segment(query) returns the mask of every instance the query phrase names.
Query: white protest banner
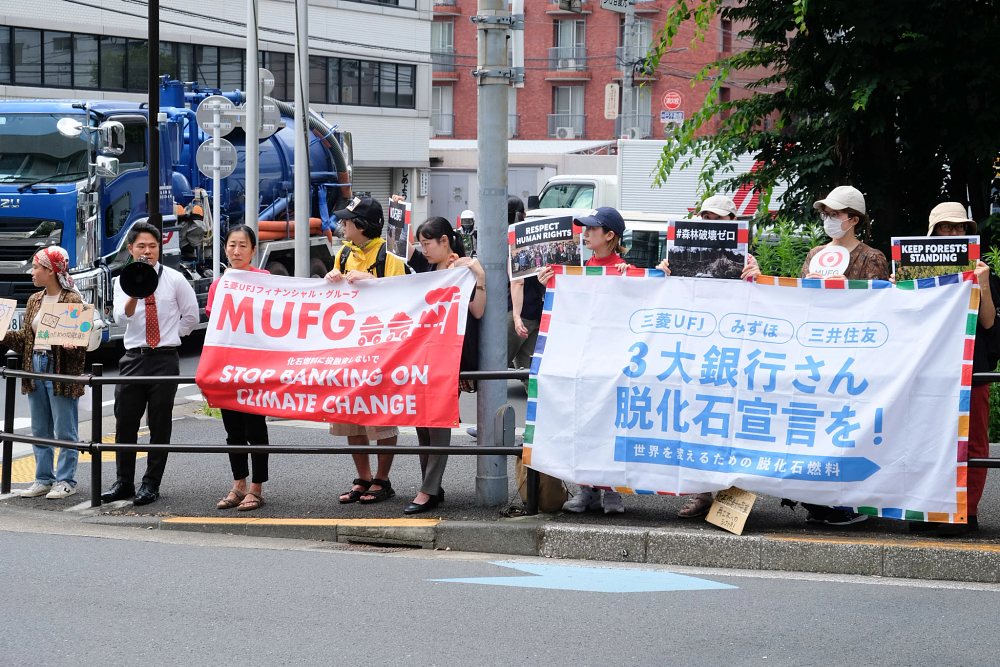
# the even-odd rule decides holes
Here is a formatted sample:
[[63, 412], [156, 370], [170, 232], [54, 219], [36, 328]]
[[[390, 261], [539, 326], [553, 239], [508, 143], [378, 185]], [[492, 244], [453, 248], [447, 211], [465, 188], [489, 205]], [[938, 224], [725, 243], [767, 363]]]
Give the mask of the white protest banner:
[[708, 277], [728, 279], [739, 279], [747, 263], [749, 231], [747, 221], [723, 220], [678, 219], [668, 221], [667, 236], [668, 240], [667, 257], [672, 277]]
[[232, 270], [226, 272], [217, 289], [196, 380], [210, 406], [286, 418], [368, 425], [446, 427], [458, 426], [458, 373], [470, 295], [474, 288], [475, 276], [467, 267], [421, 274], [334, 284], [323, 279], [303, 279]]
[[641, 494], [688, 494], [732, 487], [891, 518], [966, 522], [965, 479], [973, 343], [979, 294], [972, 272], [903, 283], [758, 277], [758, 284], [690, 278], [622, 277], [588, 266], [581, 275], [557, 274], [549, 284], [529, 384], [524, 461], [534, 469], [568, 481]]
[[573, 216], [555, 216], [553, 217], [541, 218], [510, 224], [508, 229], [509, 251], [512, 279], [518, 280], [535, 275], [545, 265], [569, 265], [582, 266], [582, 228], [573, 224]]
[[87, 346], [90, 340], [91, 330], [93, 326], [94, 306], [89, 304], [73, 303], [54, 303], [42, 305], [39, 310], [39, 325], [35, 335], [35, 344], [54, 345], [61, 345], [68, 344], [78, 346]]

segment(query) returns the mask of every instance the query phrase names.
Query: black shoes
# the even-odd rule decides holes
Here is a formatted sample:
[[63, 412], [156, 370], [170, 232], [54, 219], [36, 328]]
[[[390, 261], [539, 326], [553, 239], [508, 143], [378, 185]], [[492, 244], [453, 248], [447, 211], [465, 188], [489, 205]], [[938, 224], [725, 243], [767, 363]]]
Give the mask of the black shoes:
[[102, 493], [101, 498], [102, 502], [112, 502], [132, 498], [135, 494], [134, 486], [130, 485], [126, 486], [120, 481], [116, 481], [109, 490]]
[[426, 512], [438, 506], [443, 500], [444, 493], [442, 489], [438, 495], [431, 495], [428, 501], [422, 504], [418, 504], [412, 501], [404, 510], [404, 514], [411, 515]]
[[157, 488], [143, 482], [135, 495], [133, 503], [137, 506], [149, 504], [158, 499], [160, 494]]

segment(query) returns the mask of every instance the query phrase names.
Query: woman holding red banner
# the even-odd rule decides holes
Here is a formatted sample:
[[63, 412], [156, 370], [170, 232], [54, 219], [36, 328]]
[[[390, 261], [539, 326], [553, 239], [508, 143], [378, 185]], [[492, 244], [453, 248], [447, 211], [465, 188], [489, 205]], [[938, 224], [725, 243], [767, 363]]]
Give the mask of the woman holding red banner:
[[[254, 453], [249, 455], [253, 469], [252, 480], [248, 488], [247, 479], [250, 475], [247, 454], [230, 453], [229, 458], [234, 478], [234, 485], [227, 495], [217, 503], [217, 508], [222, 510], [235, 508], [239, 511], [252, 511], [260, 508], [265, 502], [262, 493], [262, 485], [268, 478], [268, 453]], [[227, 433], [227, 445], [269, 445], [269, 440], [265, 416], [222, 409], [221, 414]], [[256, 236], [249, 226], [239, 225], [230, 228], [225, 239], [225, 250], [231, 269], [268, 274], [270, 272], [252, 266], [251, 262], [257, 250]], [[210, 287], [205, 312], [210, 315], [220, 276]]]
[[[419, 273], [467, 266], [476, 275], [476, 285], [469, 302], [469, 310], [460, 366], [460, 370], [478, 370], [479, 319], [483, 316], [486, 302], [485, 273], [478, 260], [466, 257], [463, 241], [447, 219], [440, 217], [432, 217], [419, 226], [414, 236], [423, 251], [418, 253], [415, 248], [410, 248], [409, 263], [414, 272]], [[447, 455], [419, 455], [423, 480], [419, 493], [403, 512], [408, 515], [426, 512], [439, 505], [445, 499], [441, 482], [447, 461]], [[450, 428], [431, 428], [419, 427], [416, 429], [419, 446], [445, 447], [450, 445], [451, 433]]]

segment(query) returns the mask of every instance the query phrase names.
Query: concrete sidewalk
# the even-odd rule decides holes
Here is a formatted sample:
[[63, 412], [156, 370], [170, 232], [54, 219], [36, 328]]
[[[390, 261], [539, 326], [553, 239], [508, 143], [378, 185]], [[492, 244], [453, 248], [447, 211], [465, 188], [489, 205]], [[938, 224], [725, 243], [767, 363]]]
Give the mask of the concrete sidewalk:
[[[402, 510], [420, 487], [419, 465], [415, 456], [398, 456], [390, 476], [398, 495], [375, 505], [342, 505], [336, 501], [356, 474], [348, 455], [275, 455], [270, 458], [270, 480], [265, 485], [266, 506], [254, 513], [219, 512], [214, 503], [226, 493], [232, 480], [226, 455], [171, 454], [157, 503], [135, 509], [129, 502], [89, 509], [90, 464], [80, 463], [78, 494], [63, 500], [0, 498], [0, 531], [5, 512], [22, 513], [142, 529], [186, 530], [357, 543], [625, 562], [652, 563], [762, 570], [783, 570], [983, 582], [1000, 581], [1000, 495], [990, 482], [980, 510], [982, 529], [958, 540], [944, 541], [908, 533], [906, 522], [875, 518], [846, 528], [805, 526], [803, 509], [783, 509], [775, 498], [759, 496], [743, 536], [734, 536], [702, 521], [679, 519], [676, 514], [686, 499], [676, 497], [625, 496], [625, 515], [563, 513], [507, 519], [496, 509], [475, 506], [475, 456], [451, 456], [445, 477], [446, 501], [427, 518], [402, 518]], [[189, 413], [174, 422], [174, 443], [224, 442], [225, 434], [220, 420]], [[273, 443], [328, 444], [334, 441], [321, 425], [272, 422], [268, 425]], [[514, 465], [510, 458], [508, 491], [512, 504], [521, 504], [514, 483]], [[114, 463], [108, 460], [103, 467], [103, 489], [114, 481]], [[473, 444], [473, 440], [459, 431], [453, 433], [453, 444]], [[399, 444], [416, 445], [416, 437], [405, 430]]]

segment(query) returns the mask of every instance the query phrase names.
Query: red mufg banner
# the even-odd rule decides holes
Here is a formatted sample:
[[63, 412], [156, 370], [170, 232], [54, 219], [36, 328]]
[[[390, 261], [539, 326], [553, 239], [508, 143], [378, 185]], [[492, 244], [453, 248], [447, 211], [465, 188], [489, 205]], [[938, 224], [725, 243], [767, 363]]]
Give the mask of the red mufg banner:
[[459, 425], [458, 374], [470, 296], [475, 284], [474, 274], [466, 268], [336, 284], [320, 279], [302, 279], [228, 270], [217, 289], [196, 380], [210, 406], [250, 413], [318, 421], [390, 426], [452, 427]]

